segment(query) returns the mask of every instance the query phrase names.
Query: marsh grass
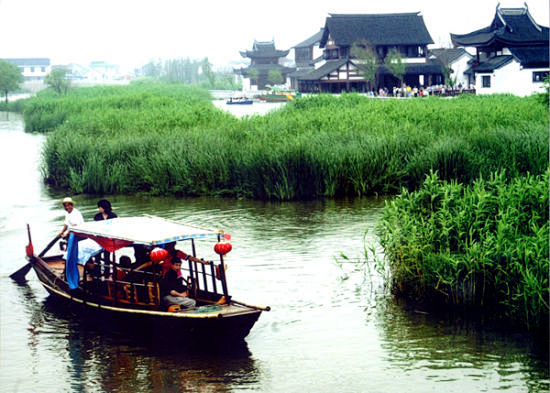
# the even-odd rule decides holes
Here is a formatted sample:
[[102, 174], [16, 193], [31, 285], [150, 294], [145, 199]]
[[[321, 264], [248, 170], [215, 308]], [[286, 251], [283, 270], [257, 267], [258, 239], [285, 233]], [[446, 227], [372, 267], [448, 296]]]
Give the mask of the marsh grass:
[[549, 206], [548, 172], [537, 176], [526, 175], [509, 180], [505, 172], [501, 171], [485, 179], [480, 179], [468, 185], [440, 180], [435, 173], [431, 173], [417, 191], [411, 192], [406, 191], [387, 204], [378, 229], [382, 245], [391, 271], [394, 291], [407, 297], [426, 302], [464, 306], [482, 307], [493, 312], [500, 312], [531, 327], [544, 327], [548, 321], [548, 283], [549, 259], [548, 226]]
[[154, 194], [241, 196], [260, 199], [295, 200], [329, 197], [350, 197], [397, 193], [402, 187], [416, 189], [430, 170], [437, 170], [441, 178], [469, 182], [503, 168], [510, 177], [544, 172], [548, 166], [548, 115], [538, 99], [504, 96], [480, 97], [461, 97], [456, 99], [374, 100], [352, 94], [336, 97], [324, 95], [296, 100], [280, 110], [264, 116], [253, 116], [237, 119], [213, 106], [206, 92], [181, 86], [163, 85], [135, 86], [74, 89], [69, 96], [60, 97], [45, 95], [28, 102], [24, 111], [27, 130], [50, 131], [44, 151], [44, 172], [49, 183], [78, 192], [101, 193], [127, 193], [142, 192]]

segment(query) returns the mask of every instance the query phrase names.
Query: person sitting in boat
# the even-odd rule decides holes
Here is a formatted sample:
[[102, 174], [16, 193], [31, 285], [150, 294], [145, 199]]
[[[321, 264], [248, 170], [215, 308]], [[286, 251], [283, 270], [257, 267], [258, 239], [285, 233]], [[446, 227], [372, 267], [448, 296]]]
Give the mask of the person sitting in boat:
[[98, 221], [116, 218], [118, 217], [117, 214], [112, 211], [112, 207], [110, 202], [106, 199], [102, 199], [97, 202], [97, 206], [99, 211], [94, 217], [94, 221]]
[[[190, 260], [195, 262], [204, 264], [206, 265], [210, 263], [209, 261], [205, 261], [201, 259], [195, 257], [175, 248], [177, 242], [172, 242], [165, 244], [164, 248], [168, 252], [168, 256], [161, 264], [164, 276], [170, 269], [174, 259], [179, 259], [180, 261], [185, 260]], [[177, 277], [181, 277], [181, 270], [178, 270], [179, 276]]]
[[[94, 221], [99, 221], [116, 218], [118, 217], [112, 210], [111, 204], [107, 199], [102, 199], [97, 202], [99, 212], [94, 216]], [[110, 273], [110, 253], [107, 251], [103, 251], [102, 255], [97, 257], [97, 263], [99, 264], [101, 258], [104, 262], [105, 266], [105, 277], [109, 277]]]
[[66, 211], [65, 216], [64, 224], [62, 229], [58, 235], [63, 238], [67, 238], [68, 234], [67, 228], [75, 226], [84, 223], [83, 217], [79, 210], [74, 207], [75, 203], [69, 196], [63, 199], [62, 203], [65, 210]]
[[174, 258], [171, 263], [170, 268], [166, 273], [164, 277], [160, 282], [160, 288], [162, 300], [168, 305], [178, 305], [187, 308], [195, 307], [196, 303], [194, 299], [189, 298], [189, 293], [187, 288], [183, 283], [183, 279], [178, 274], [181, 270], [182, 261], [178, 258]]

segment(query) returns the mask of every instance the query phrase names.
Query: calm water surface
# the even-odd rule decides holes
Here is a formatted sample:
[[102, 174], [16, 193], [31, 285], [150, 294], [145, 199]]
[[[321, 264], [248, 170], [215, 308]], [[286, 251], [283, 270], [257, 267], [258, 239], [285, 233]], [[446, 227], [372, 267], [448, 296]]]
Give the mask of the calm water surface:
[[[527, 336], [485, 326], [479, 321], [465, 320], [455, 316], [437, 316], [403, 308], [387, 297], [381, 279], [368, 267], [355, 264], [363, 252], [364, 240], [378, 248], [373, 232], [385, 201], [378, 199], [276, 203], [213, 198], [176, 199], [168, 198], [109, 197], [120, 216], [148, 213], [223, 228], [232, 235], [233, 250], [227, 259], [229, 290], [234, 298], [258, 305], [271, 305], [272, 311], [263, 314], [243, 344], [208, 349], [175, 347], [111, 328], [67, 309], [52, 301], [31, 271], [27, 285], [17, 285], [7, 276], [25, 264], [24, 247], [27, 242], [26, 223], [30, 223], [35, 249], [42, 249], [62, 226], [63, 214], [59, 201], [65, 194], [49, 189], [40, 182], [39, 157], [43, 136], [24, 133], [21, 117], [0, 112], [1, 173], [0, 244], [0, 385], [5, 392], [249, 392], [488, 392], [540, 392], [549, 390], [548, 349], [538, 347]], [[92, 218], [98, 196], [78, 195], [78, 207], [87, 219]], [[210, 258], [214, 256], [211, 245], [198, 244], [198, 252]], [[342, 263], [341, 252], [348, 256], [350, 263]]]

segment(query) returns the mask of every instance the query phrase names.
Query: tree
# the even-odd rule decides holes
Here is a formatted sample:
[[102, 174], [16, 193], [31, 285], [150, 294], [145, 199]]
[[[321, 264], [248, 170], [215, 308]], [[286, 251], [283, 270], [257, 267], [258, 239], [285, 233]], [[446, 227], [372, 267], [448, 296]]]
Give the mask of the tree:
[[452, 87], [456, 84], [456, 78], [451, 77], [454, 72], [452, 68], [452, 59], [450, 55], [451, 53], [449, 48], [443, 48], [436, 56], [436, 61], [440, 64], [442, 72], [444, 79], [444, 84], [448, 85]]
[[185, 60], [182, 58], [177, 59], [170, 59], [165, 61], [164, 68], [164, 73], [163, 78], [170, 83], [181, 82], [181, 83], [185, 82], [186, 76]]
[[0, 60], [0, 89], [5, 95], [5, 102], [8, 103], [8, 92], [17, 90], [24, 79], [18, 66], [12, 63], [5, 60]]
[[269, 69], [267, 80], [273, 85], [275, 85], [280, 84], [284, 82], [284, 79], [282, 74], [280, 70], [276, 69], [271, 69], [270, 71]]
[[161, 76], [162, 70], [162, 64], [160, 60], [160, 59], [155, 61], [154, 59], [151, 59], [146, 65], [142, 67], [142, 71], [144, 76], [158, 78]]
[[259, 83], [257, 81], [259, 77], [259, 71], [255, 68], [250, 68], [248, 72], [248, 76], [250, 80], [250, 84], [252, 85], [254, 80], [256, 85]]
[[399, 80], [400, 84], [400, 89], [403, 84], [403, 77], [405, 73], [406, 63], [403, 62], [401, 55], [396, 48], [392, 48], [386, 56], [384, 60], [384, 64], [391, 74]]
[[363, 39], [355, 43], [352, 47], [350, 52], [352, 57], [358, 60], [358, 64], [356, 64], [368, 87], [373, 88], [373, 84], [376, 85], [376, 73], [378, 66], [378, 58], [374, 50], [367, 40]]
[[44, 83], [50, 87], [59, 94], [66, 94], [70, 88], [70, 82], [66, 78], [67, 70], [64, 68], [54, 68], [50, 73], [46, 75]]
[[203, 60], [201, 65], [202, 73], [206, 79], [207, 79], [210, 86], [213, 87], [215, 83], [216, 76], [212, 69], [212, 65], [209, 61], [207, 56]]

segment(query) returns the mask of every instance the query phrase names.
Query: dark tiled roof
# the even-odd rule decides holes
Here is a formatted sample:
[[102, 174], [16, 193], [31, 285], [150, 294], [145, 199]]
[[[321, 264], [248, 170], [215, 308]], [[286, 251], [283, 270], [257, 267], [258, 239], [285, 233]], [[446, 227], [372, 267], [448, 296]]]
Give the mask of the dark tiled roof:
[[451, 39], [454, 44], [458, 46], [486, 46], [491, 44], [496, 40], [508, 45], [521, 45], [544, 44], [548, 45], [549, 39], [549, 28], [537, 24], [530, 14], [527, 8], [497, 8], [493, 22], [488, 26], [467, 34], [451, 34]]
[[249, 58], [260, 58], [283, 57], [288, 56], [289, 50], [277, 50], [275, 47], [274, 41], [262, 42], [254, 41], [253, 47], [251, 51], [241, 51], [240, 53], [242, 57]]
[[512, 54], [520, 63], [523, 67], [528, 68], [548, 68], [550, 63], [549, 46], [539, 46], [537, 47], [532, 47], [510, 48]]
[[312, 36], [300, 43], [294, 46], [294, 48], [305, 48], [313, 46], [317, 43], [319, 43], [323, 35], [323, 28], [321, 28], [319, 32], [316, 33]]
[[432, 44], [433, 40], [427, 30], [422, 16], [418, 13], [401, 13], [399, 14], [332, 14], [327, 17], [323, 36], [320, 45], [322, 48], [326, 45], [329, 35], [334, 39], [336, 45], [343, 46], [350, 46], [358, 40], [365, 39], [372, 45], [419, 45]]
[[323, 65], [317, 69], [299, 78], [301, 80], [318, 80], [332, 72], [336, 70], [343, 65], [349, 60], [346, 59], [341, 59], [337, 60], [329, 60]]
[[[406, 75], [441, 74], [442, 70], [441, 64], [435, 61], [431, 61], [426, 63], [406, 63], [405, 73]], [[381, 66], [377, 71], [381, 74], [392, 74], [385, 66]]]
[[429, 55], [435, 57], [442, 62], [446, 64], [450, 64], [461, 58], [461, 57], [465, 55], [469, 57], [473, 57], [463, 48], [437, 48], [429, 50]]
[[491, 72], [502, 67], [507, 64], [513, 60], [513, 55], [503, 55], [501, 56], [494, 56], [482, 61], [476, 66], [472, 66], [472, 70], [477, 73], [486, 73]]
[[[298, 76], [297, 79], [302, 80], [318, 80], [332, 72], [338, 69], [348, 61], [348, 59], [341, 59], [339, 60], [332, 60], [328, 61], [321, 67], [305, 75]], [[442, 70], [440, 64], [434, 61], [432, 61], [425, 63], [410, 63], [406, 64], [406, 74], [409, 75], [434, 74], [441, 74]], [[389, 70], [384, 66], [379, 66], [377, 70], [378, 74], [391, 74]], [[360, 69], [361, 65], [357, 65], [350, 61], [353, 64]]]
[[49, 66], [50, 64], [50, 59], [48, 58], [7, 58], [3, 60], [5, 60], [14, 64], [18, 66]]
[[289, 77], [300, 79], [315, 70], [312, 68], [304, 68], [295, 71], [289, 74]]
[[295, 71], [295, 68], [286, 67], [282, 65], [278, 64], [256, 64], [256, 65], [249, 67], [238, 69], [234, 69], [235, 72], [238, 72], [242, 74], [248, 74], [248, 71], [252, 68], [257, 69], [260, 74], [266, 74], [271, 70], [275, 69], [280, 71], [283, 75]]

